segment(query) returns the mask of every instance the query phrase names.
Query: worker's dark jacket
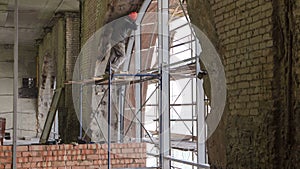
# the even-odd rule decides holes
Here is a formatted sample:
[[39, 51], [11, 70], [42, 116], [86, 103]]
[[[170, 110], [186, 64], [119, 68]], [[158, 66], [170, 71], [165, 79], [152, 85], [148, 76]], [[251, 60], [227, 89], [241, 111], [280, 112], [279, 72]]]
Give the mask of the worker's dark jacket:
[[113, 26], [113, 30], [111, 38], [115, 43], [118, 43], [124, 40], [128, 37], [131, 30], [135, 30], [137, 29], [137, 25], [136, 24], [132, 19], [127, 16], [124, 17], [120, 19], [116, 20]]

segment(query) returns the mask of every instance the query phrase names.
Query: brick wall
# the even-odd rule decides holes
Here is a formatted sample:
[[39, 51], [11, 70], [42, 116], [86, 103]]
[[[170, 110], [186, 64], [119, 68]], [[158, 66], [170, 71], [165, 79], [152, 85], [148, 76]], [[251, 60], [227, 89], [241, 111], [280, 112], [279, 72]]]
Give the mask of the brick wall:
[[295, 33], [299, 31], [299, 1], [280, 0], [255, 0], [251, 1], [243, 0], [202, 0], [198, 1], [188, 1], [190, 17], [193, 23], [207, 34], [217, 49], [224, 64], [227, 83], [227, 106], [218, 128], [209, 140], [209, 158], [213, 168], [296, 168], [297, 153], [292, 153], [297, 150], [297, 143], [296, 128], [299, 132], [298, 123], [296, 119], [299, 109], [299, 73], [299, 34]]
[[[101, 144], [85, 144], [76, 146], [70, 145], [42, 145], [20, 146], [17, 147], [17, 167], [24, 169], [42, 168], [55, 169], [90, 169], [94, 168], [101, 169], [107, 168], [107, 145], [105, 144], [99, 145]], [[146, 144], [132, 143], [126, 144], [112, 144], [112, 157], [111, 161], [112, 165], [112, 168], [119, 168], [142, 167], [146, 167]], [[12, 150], [11, 146], [0, 146], [0, 169], [11, 169]]]
[[[78, 57], [80, 48], [80, 22], [79, 13], [65, 13], [65, 62], [61, 71], [64, 72], [63, 81], [64, 82], [72, 80], [73, 76], [74, 67]], [[60, 118], [60, 134], [62, 139], [67, 143], [72, 141], [76, 141], [79, 134], [79, 121], [75, 111], [74, 106], [72, 94], [72, 85], [64, 85], [64, 98], [61, 103], [63, 108]]]
[[290, 148], [291, 150], [292, 158], [290, 159], [295, 159], [294, 163], [296, 164], [300, 164], [300, 154], [299, 150], [300, 140], [300, 99], [300, 73], [299, 69], [300, 65], [300, 0], [296, 0], [292, 10], [293, 14], [293, 16], [294, 22], [293, 20], [294, 30], [292, 32], [294, 36], [293, 40], [294, 48], [293, 52], [294, 54], [294, 63], [293, 68], [294, 72], [293, 79], [294, 89], [293, 96], [295, 100], [293, 104], [293, 109], [295, 110], [293, 115], [291, 118], [295, 119], [294, 123], [292, 124], [296, 127], [291, 131], [295, 134], [294, 139], [292, 142], [295, 144]]
[[[38, 86], [39, 90], [38, 99], [38, 107], [37, 120], [38, 136], [40, 135], [43, 129], [44, 125], [51, 102], [53, 95], [53, 90], [55, 78], [55, 72], [57, 68], [56, 62], [57, 48], [57, 47], [52, 46], [58, 43], [58, 38], [54, 38], [57, 37], [57, 32], [55, 31], [58, 26], [59, 25], [55, 25], [54, 28], [54, 32], [53, 30], [49, 28], [45, 29], [45, 35], [40, 43], [38, 47], [38, 51], [39, 69], [38, 73], [39, 77]], [[59, 80], [61, 79], [56, 79]]]
[[39, 60], [40, 62], [39, 75], [40, 73], [38, 107], [39, 111], [38, 122], [39, 132], [41, 132], [44, 126], [44, 122], [46, 119], [52, 99], [54, 81], [56, 81], [56, 88], [64, 88], [58, 107], [59, 121], [59, 134], [65, 143], [76, 141], [79, 134], [79, 124], [73, 104], [72, 93], [72, 86], [63, 84], [68, 80], [72, 80], [73, 70], [79, 51], [80, 44], [79, 43], [80, 36], [79, 31], [80, 26], [79, 13], [70, 13], [68, 12], [56, 14], [56, 17], [52, 19], [52, 23], [47, 30], [39, 46]]

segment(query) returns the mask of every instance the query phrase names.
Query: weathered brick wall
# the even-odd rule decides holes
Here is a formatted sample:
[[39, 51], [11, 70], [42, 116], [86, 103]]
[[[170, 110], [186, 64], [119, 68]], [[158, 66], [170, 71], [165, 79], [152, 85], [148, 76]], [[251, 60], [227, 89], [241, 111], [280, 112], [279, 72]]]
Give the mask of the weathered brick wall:
[[[296, 117], [299, 110], [299, 101], [297, 97], [297, 93], [299, 88], [299, 81], [298, 77], [299, 69], [299, 55], [296, 51], [298, 41], [294, 39], [295, 43], [290, 42], [293, 38], [295, 30], [299, 32], [299, 28], [294, 21], [299, 22], [299, 18], [297, 19], [299, 8], [294, 2], [299, 5], [299, 1], [284, 1], [276, 0], [272, 1], [264, 0], [255, 0], [251, 1], [243, 0], [201, 0], [199, 1], [188, 1], [189, 7], [189, 12], [192, 22], [207, 34], [214, 44], [220, 55], [224, 65], [227, 82], [227, 105], [220, 124], [218, 128], [209, 141], [209, 158], [213, 168], [297, 168], [296, 155], [292, 156], [293, 152], [297, 149], [296, 144], [297, 138], [295, 130], [298, 122]], [[294, 9], [294, 17], [291, 16]]]
[[293, 53], [294, 51], [294, 60], [293, 58], [294, 63], [293, 67], [294, 73], [293, 77], [294, 76], [293, 80], [294, 88], [293, 96], [295, 100], [293, 104], [294, 113], [292, 117], [290, 118], [295, 119], [293, 126], [295, 126], [295, 128], [291, 130], [295, 135], [294, 138], [295, 138], [292, 142], [295, 144], [290, 148], [292, 152], [291, 151], [292, 156], [291, 159], [295, 159], [294, 163], [299, 165], [300, 163], [300, 151], [299, 153], [300, 146], [299, 148], [300, 142], [300, 91], [300, 69], [299, 71], [300, 63], [300, 0], [296, 0], [294, 5], [292, 9], [293, 11], [293, 19], [294, 19], [293, 23], [294, 29], [292, 33], [294, 36], [293, 40], [294, 48]]
[[45, 120], [52, 100], [54, 79], [56, 82], [56, 88], [64, 88], [58, 107], [59, 121], [59, 133], [64, 142], [76, 141], [79, 134], [79, 123], [74, 108], [72, 96], [72, 85], [65, 85], [65, 82], [72, 79], [73, 71], [76, 60], [79, 53], [79, 48], [80, 44], [79, 37], [80, 39], [79, 32], [80, 27], [79, 14], [77, 13], [59, 13], [52, 21], [50, 27], [46, 33], [39, 47], [40, 70], [39, 109], [39, 125], [40, 133], [43, 128]]
[[[105, 144], [99, 145], [101, 144], [85, 144], [76, 146], [70, 145], [42, 145], [20, 146], [17, 147], [17, 167], [24, 169], [40, 168], [55, 169], [93, 169], [91, 168], [103, 169], [107, 168], [108, 161], [107, 150], [107, 145]], [[146, 167], [146, 144], [140, 143], [131, 143], [129, 144], [112, 144], [111, 146], [112, 150], [111, 159], [112, 168], [123, 168]], [[12, 168], [11, 166], [12, 154], [12, 146], [0, 146], [0, 169], [8, 169]]]
[[[77, 60], [79, 54], [80, 44], [80, 20], [79, 13], [65, 13], [65, 35], [66, 39], [65, 48], [66, 48], [65, 53], [65, 63], [63, 71], [65, 71], [64, 82], [72, 80], [73, 76], [74, 67]], [[64, 107], [63, 121], [60, 122], [62, 139], [67, 143], [72, 141], [76, 141], [79, 134], [79, 120], [76, 113], [80, 112], [75, 112], [73, 99], [72, 94], [72, 85], [64, 85], [65, 88], [64, 93], [63, 107]]]
[[275, 102], [274, 109], [274, 118], [273, 125], [275, 129], [274, 138], [274, 164], [283, 168], [299, 168], [299, 157], [297, 158], [296, 154], [300, 155], [296, 145], [299, 145], [299, 137], [297, 137], [296, 130], [299, 123], [299, 117], [297, 120], [297, 110], [299, 113], [299, 95], [298, 98], [296, 94], [299, 87], [299, 81], [297, 73], [300, 69], [298, 60], [299, 60], [298, 46], [296, 41], [297, 37], [297, 30], [299, 30], [296, 23], [298, 19], [296, 18], [294, 11], [299, 11], [299, 6], [296, 5], [295, 1], [281, 1], [277, 0], [272, 2], [274, 10], [273, 17], [274, 30], [273, 31], [274, 50], [275, 56], [274, 54], [275, 76], [273, 86], [273, 94]]
[[[90, 0], [86, 1], [81, 2], [81, 37], [81, 47], [83, 48], [86, 43], [103, 23], [104, 21], [104, 17], [107, 10], [107, 8], [108, 0], [102, 1], [101, 2], [96, 0]], [[86, 51], [81, 51], [82, 57], [78, 58], [80, 59], [80, 73], [78, 73], [82, 75], [81, 79], [86, 79], [91, 78], [94, 70], [94, 65], [96, 60], [96, 56], [94, 57], [89, 57], [87, 56], [94, 55], [95, 52], [89, 49]], [[84, 114], [89, 114], [93, 112], [90, 109], [91, 104], [92, 100], [91, 95], [92, 91], [90, 87], [91, 86], [84, 86], [82, 90], [83, 96], [82, 105], [83, 105], [82, 110]], [[85, 116], [84, 115], [83, 126], [85, 128], [89, 128], [88, 123], [89, 125], [91, 118], [90, 120], [89, 115]], [[96, 46], [96, 44], [92, 45]]]
[[[37, 120], [38, 136], [40, 135], [43, 129], [44, 125], [51, 102], [53, 95], [53, 90], [55, 78], [56, 71], [57, 67], [56, 66], [56, 62], [57, 48], [52, 45], [57, 44], [58, 40], [54, 38], [57, 32], [53, 31], [49, 28], [48, 28], [46, 29], [45, 30], [45, 35], [40, 43], [38, 47], [39, 51], [38, 50], [39, 68], [39, 74], [38, 72], [39, 77], [38, 86], [39, 90], [38, 99], [38, 109]], [[54, 31], [56, 29], [57, 25], [54, 27]]]
[[82, 4], [82, 14], [81, 12], [82, 17], [81, 28], [82, 26], [81, 33], [81, 37], [82, 45], [96, 32], [97, 26], [97, 18], [99, 23], [103, 22], [101, 18], [97, 17], [97, 16], [101, 15], [103, 16], [105, 14], [107, 6], [107, 0], [101, 3], [98, 2], [100, 1], [94, 0], [87, 0], [89, 1], [84, 1]]

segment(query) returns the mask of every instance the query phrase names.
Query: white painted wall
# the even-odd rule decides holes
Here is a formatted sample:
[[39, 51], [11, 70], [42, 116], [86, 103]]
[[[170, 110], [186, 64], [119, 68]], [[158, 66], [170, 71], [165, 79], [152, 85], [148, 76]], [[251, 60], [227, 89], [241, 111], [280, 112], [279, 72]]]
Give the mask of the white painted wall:
[[[13, 101], [13, 45], [0, 45], [0, 117], [6, 118], [6, 132], [10, 132], [12, 137], [12, 123]], [[36, 99], [23, 99], [19, 98], [18, 103], [18, 137], [34, 137], [36, 134]], [[22, 78], [32, 77], [36, 77], [36, 51], [34, 47], [30, 47], [20, 46], [19, 49], [19, 87], [22, 87]]]

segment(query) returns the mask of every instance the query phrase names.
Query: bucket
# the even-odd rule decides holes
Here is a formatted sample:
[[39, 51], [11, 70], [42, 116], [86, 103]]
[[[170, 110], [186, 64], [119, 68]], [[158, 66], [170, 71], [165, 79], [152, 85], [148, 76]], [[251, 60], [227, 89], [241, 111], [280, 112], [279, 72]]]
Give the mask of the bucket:
[[3, 145], [3, 141], [5, 136], [5, 131], [6, 119], [4, 118], [0, 118], [0, 145]]

